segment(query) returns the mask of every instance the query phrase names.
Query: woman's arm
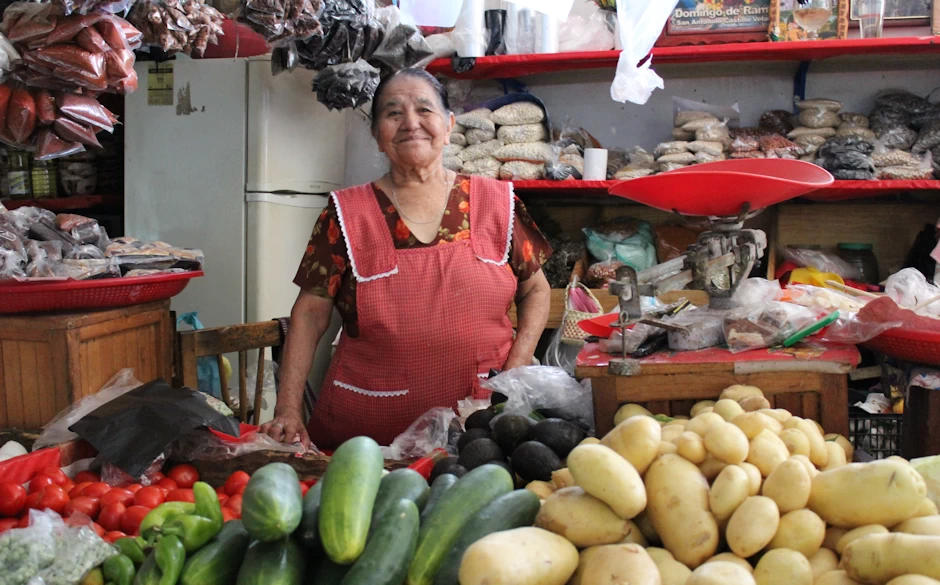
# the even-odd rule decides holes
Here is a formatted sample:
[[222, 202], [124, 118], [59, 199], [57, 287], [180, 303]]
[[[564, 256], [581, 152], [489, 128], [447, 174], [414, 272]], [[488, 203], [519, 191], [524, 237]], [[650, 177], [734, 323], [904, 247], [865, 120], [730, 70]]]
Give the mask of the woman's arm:
[[302, 291], [295, 302], [291, 312], [291, 320], [283, 355], [280, 378], [280, 387], [274, 414], [274, 419], [260, 427], [262, 432], [281, 442], [293, 442], [298, 435], [305, 446], [311, 444], [303, 421], [303, 393], [315, 354], [317, 346], [330, 324], [333, 310], [333, 301]]
[[519, 283], [516, 299], [517, 313], [517, 334], [504, 368], [506, 370], [524, 366], [531, 365], [533, 356], [540, 338], [548, 321], [551, 293], [549, 284], [543, 272], [539, 270], [528, 279]]

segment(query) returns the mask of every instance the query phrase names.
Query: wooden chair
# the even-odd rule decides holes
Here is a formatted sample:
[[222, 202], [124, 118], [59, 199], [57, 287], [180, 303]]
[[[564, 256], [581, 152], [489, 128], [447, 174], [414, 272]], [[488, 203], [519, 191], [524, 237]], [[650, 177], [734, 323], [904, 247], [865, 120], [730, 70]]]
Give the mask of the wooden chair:
[[[222, 354], [238, 352], [238, 372], [240, 384], [239, 407], [239, 418], [242, 422], [249, 423], [247, 392], [247, 364], [249, 350], [258, 350], [258, 368], [255, 382], [254, 425], [259, 423], [262, 406], [262, 394], [264, 375], [265, 349], [281, 346], [281, 331], [277, 321], [264, 322], [192, 331], [183, 331], [178, 333], [178, 350], [177, 385], [198, 389], [197, 360], [202, 357], [216, 356], [220, 373], [224, 373]], [[227, 382], [223, 374], [220, 376], [222, 400], [231, 408], [232, 405]]]

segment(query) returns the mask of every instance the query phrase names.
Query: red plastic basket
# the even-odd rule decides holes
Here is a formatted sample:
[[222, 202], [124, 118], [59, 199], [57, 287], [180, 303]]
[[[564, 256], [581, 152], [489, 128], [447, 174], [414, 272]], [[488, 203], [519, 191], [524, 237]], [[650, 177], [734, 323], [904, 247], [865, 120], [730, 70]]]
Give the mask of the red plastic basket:
[[182, 273], [84, 281], [73, 280], [40, 282], [32, 281], [12, 281], [0, 282], [0, 314], [55, 312], [107, 309], [148, 303], [172, 298], [182, 292], [192, 278], [203, 276], [203, 271]]
[[863, 344], [867, 348], [880, 352], [895, 359], [928, 365], [940, 366], [940, 332], [929, 332], [917, 330], [906, 330], [896, 327]]

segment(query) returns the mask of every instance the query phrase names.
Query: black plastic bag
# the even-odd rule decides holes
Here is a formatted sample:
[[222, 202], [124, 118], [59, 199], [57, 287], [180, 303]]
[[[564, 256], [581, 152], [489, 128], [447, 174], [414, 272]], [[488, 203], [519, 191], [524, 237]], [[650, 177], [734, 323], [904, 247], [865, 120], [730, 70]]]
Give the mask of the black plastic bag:
[[318, 73], [313, 82], [313, 89], [317, 94], [317, 99], [331, 110], [341, 110], [346, 108], [357, 107], [372, 100], [380, 80], [380, 71], [363, 60], [354, 63], [346, 63], [329, 67]]

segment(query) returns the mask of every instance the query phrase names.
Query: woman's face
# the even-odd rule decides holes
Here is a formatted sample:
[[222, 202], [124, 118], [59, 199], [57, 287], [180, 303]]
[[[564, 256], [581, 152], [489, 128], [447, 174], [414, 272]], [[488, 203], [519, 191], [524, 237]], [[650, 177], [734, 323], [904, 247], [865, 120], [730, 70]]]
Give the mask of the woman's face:
[[380, 107], [377, 123], [374, 131], [379, 150], [388, 156], [393, 167], [420, 168], [430, 166], [441, 158], [444, 146], [448, 144], [455, 121], [453, 115], [444, 111], [436, 92], [425, 80], [409, 77], [398, 77], [388, 84], [380, 97]]

